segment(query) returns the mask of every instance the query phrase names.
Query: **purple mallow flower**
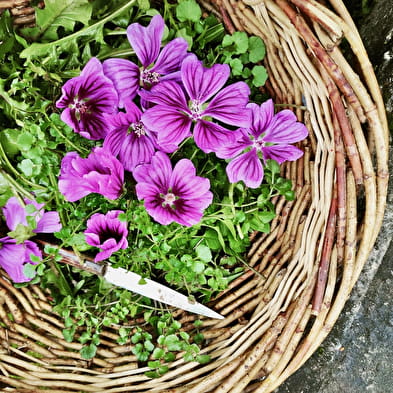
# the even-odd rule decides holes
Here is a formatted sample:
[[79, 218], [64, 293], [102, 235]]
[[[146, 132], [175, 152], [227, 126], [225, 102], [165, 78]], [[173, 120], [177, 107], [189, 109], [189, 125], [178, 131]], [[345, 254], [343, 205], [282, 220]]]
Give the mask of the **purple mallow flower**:
[[8, 200], [2, 211], [6, 221], [8, 228], [12, 231], [16, 230], [18, 225], [22, 225], [28, 228], [27, 216], [33, 217], [37, 225], [33, 229], [33, 233], [52, 233], [60, 231], [61, 227], [60, 220], [58, 212], [52, 211], [48, 212], [44, 212], [44, 204], [39, 204], [33, 200], [24, 199], [25, 206], [33, 205], [35, 209], [28, 214], [25, 208], [15, 196], [8, 199]]
[[124, 169], [121, 163], [108, 151], [100, 147], [95, 147], [87, 158], [82, 158], [75, 152], [70, 152], [65, 155], [61, 163], [61, 173], [59, 177], [58, 188], [68, 201], [73, 202], [91, 193], [98, 193], [112, 200], [117, 199], [121, 194], [123, 189], [124, 175]]
[[156, 152], [152, 159], [151, 164], [146, 164], [139, 166], [134, 170], [133, 174], [137, 182], [136, 191], [138, 199], [143, 200], [147, 211], [159, 224], [168, 225], [174, 221], [182, 225], [191, 226], [198, 223], [202, 218], [204, 209], [208, 207], [212, 201], [213, 195], [209, 190], [210, 186], [210, 180], [196, 175], [196, 169], [190, 160], [186, 159], [180, 159], [173, 169], [169, 157], [162, 152]]
[[127, 100], [132, 99], [137, 95], [139, 88], [149, 89], [162, 80], [179, 77], [178, 72], [183, 59], [187, 56], [188, 42], [182, 38], [176, 38], [164, 46], [160, 52], [161, 41], [165, 25], [162, 16], [156, 14], [151, 20], [150, 24], [146, 27], [136, 23], [130, 25], [127, 30], [127, 37], [139, 60], [142, 65], [141, 70], [137, 65], [130, 61], [125, 59], [109, 59], [104, 61], [103, 65], [105, 75], [112, 79], [119, 95], [119, 107], [122, 108]]
[[42, 254], [38, 247], [34, 242], [27, 240], [18, 244], [16, 240], [7, 236], [0, 239], [0, 265], [7, 273], [14, 283], [19, 283], [31, 281], [31, 278], [25, 276], [23, 271], [25, 263], [29, 263], [34, 265], [38, 263], [31, 260], [32, 254], [42, 260]]
[[108, 124], [111, 130], [104, 140], [103, 148], [109, 151], [115, 156], [118, 156], [119, 161], [123, 164], [125, 170], [129, 171], [133, 171], [136, 166], [145, 163], [150, 163], [152, 157], [157, 149], [166, 150], [162, 148], [158, 148], [156, 140], [157, 138], [155, 133], [147, 129], [141, 120], [142, 111], [132, 102], [126, 102], [125, 106], [126, 112], [119, 112], [115, 115], [108, 117]]
[[93, 140], [103, 139], [107, 133], [107, 126], [104, 117], [105, 112], [111, 114], [117, 111], [118, 97], [115, 89], [111, 80], [104, 75], [102, 65], [98, 59], [92, 57], [83, 69], [80, 75], [67, 81], [62, 88], [63, 93], [61, 97], [56, 103], [57, 108], [65, 108], [61, 115], [61, 119], [75, 131], [85, 138]]
[[[7, 273], [14, 282], [27, 282], [32, 279], [25, 276], [23, 272], [25, 263], [37, 264], [30, 259], [32, 254], [42, 260], [42, 254], [38, 247], [34, 242], [27, 239], [37, 233], [50, 233], [57, 232], [61, 230], [60, 218], [58, 212], [44, 212], [44, 204], [39, 204], [33, 200], [27, 199], [23, 199], [26, 206], [31, 205], [35, 207], [27, 212], [26, 208], [22, 205], [16, 197], [10, 197], [2, 210], [7, 226], [13, 233], [5, 237], [0, 239], [0, 265]], [[27, 217], [32, 217], [35, 223], [32, 232]], [[9, 237], [14, 235], [16, 238]]]
[[235, 141], [237, 134], [210, 120], [214, 119], [232, 126], [243, 127], [248, 126], [250, 119], [250, 111], [246, 108], [249, 98], [250, 90], [245, 82], [237, 82], [222, 89], [230, 74], [229, 66], [225, 64], [217, 64], [210, 68], [205, 68], [195, 55], [190, 55], [183, 61], [181, 69], [181, 76], [187, 96], [186, 96], [182, 87], [173, 81], [164, 81], [154, 87], [149, 92], [145, 91], [140, 93], [143, 99], [157, 104], [146, 111], [142, 116], [142, 120], [146, 126], [158, 133], [158, 143], [177, 145], [191, 135], [191, 124], [195, 123], [193, 133], [196, 145], [207, 153], [214, 151], [223, 143]]
[[264, 174], [263, 167], [261, 160], [273, 159], [280, 164], [286, 161], [295, 161], [303, 155], [303, 151], [291, 144], [302, 140], [308, 136], [308, 131], [304, 124], [298, 122], [293, 112], [289, 110], [283, 110], [274, 115], [274, 102], [270, 99], [260, 106], [251, 102], [247, 107], [251, 109], [252, 113], [252, 119], [249, 128], [243, 128], [238, 130], [238, 136], [235, 142], [220, 147], [216, 152], [218, 157], [228, 159], [232, 159], [227, 166], [226, 171], [230, 182], [233, 183], [243, 180], [246, 185], [251, 188], [255, 188], [259, 187], [263, 179]]
[[102, 251], [98, 253], [95, 258], [95, 262], [98, 262], [108, 258], [115, 252], [120, 249], [124, 249], [128, 247], [127, 234], [128, 236], [127, 223], [118, 219], [119, 214], [124, 212], [117, 210], [113, 210], [105, 214], [95, 213], [87, 222], [87, 228], [84, 233], [86, 241], [89, 245], [100, 248]]

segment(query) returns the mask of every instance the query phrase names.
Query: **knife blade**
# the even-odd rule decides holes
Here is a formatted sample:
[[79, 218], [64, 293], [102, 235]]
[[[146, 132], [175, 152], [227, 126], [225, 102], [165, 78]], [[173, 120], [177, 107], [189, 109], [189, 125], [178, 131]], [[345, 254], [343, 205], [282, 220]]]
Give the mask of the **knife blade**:
[[[162, 284], [147, 278], [144, 278], [138, 274], [127, 270], [123, 268], [114, 268], [107, 262], [101, 263], [97, 263], [86, 256], [78, 255], [64, 249], [57, 249], [62, 258], [61, 262], [65, 263], [78, 268], [103, 277], [107, 281], [112, 284], [157, 301], [197, 314], [216, 319], [223, 319], [224, 317], [215, 311], [200, 303], [191, 301], [188, 297]], [[43, 245], [47, 244], [53, 247], [53, 245], [40, 239], [38, 242]]]

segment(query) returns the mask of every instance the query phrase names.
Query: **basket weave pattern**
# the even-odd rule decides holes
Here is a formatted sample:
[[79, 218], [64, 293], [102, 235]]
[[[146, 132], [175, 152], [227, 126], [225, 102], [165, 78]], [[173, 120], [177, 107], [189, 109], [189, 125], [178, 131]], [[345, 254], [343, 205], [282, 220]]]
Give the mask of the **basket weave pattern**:
[[[203, 351], [212, 357], [210, 364], [184, 363], [180, 357], [162, 378], [152, 380], [143, 375], [147, 369], [139, 367], [128, 345], [117, 345], [118, 332], [116, 328], [107, 328], [95, 358], [88, 362], [80, 357], [81, 343], [67, 343], [62, 336], [63, 322], [52, 310], [50, 298], [36, 286], [16, 290], [5, 278], [0, 278], [0, 383], [21, 392], [95, 392], [238, 393], [245, 392], [270, 393], [300, 367], [315, 351], [330, 331], [344, 306], [373, 246], [382, 223], [387, 191], [388, 128], [378, 84], [357, 30], [341, 0], [320, 1], [312, 0], [201, 0], [204, 9], [221, 17], [230, 33], [239, 30], [261, 36], [268, 50], [265, 62], [269, 77], [266, 87], [276, 103], [287, 105], [309, 129], [310, 137], [299, 146], [306, 152], [300, 160], [285, 164], [283, 172], [294, 184], [297, 198], [291, 203], [280, 197], [274, 200], [277, 215], [270, 234], [256, 235], [248, 254], [249, 262], [253, 269], [247, 271], [209, 305], [226, 317], [223, 321], [204, 320], [202, 331], [208, 342]], [[0, 1], [0, 8], [13, 8], [17, 24], [27, 1]], [[353, 64], [348, 63], [339, 47], [344, 37], [352, 49]], [[185, 329], [192, 327], [195, 316], [176, 311]], [[22, 7], [15, 13], [17, 3]]]

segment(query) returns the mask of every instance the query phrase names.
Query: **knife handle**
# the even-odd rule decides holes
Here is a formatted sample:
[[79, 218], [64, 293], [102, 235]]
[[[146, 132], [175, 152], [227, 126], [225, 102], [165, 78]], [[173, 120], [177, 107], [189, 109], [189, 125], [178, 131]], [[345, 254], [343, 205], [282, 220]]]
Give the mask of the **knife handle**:
[[[92, 259], [85, 256], [79, 255], [67, 250], [58, 248], [58, 253], [62, 258], [60, 262], [70, 265], [77, 268], [100, 276], [104, 276], [106, 269], [106, 264], [100, 264], [93, 261]], [[52, 247], [57, 247], [52, 244], [48, 242], [41, 240], [37, 240], [37, 242], [44, 246], [48, 245]], [[44, 252], [45, 255], [49, 255], [47, 254]]]

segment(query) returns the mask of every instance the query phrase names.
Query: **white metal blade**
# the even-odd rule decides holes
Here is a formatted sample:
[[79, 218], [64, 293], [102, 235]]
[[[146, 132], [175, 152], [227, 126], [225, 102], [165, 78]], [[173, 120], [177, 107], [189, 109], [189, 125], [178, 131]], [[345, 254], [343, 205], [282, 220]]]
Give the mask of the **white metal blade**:
[[145, 283], [140, 284], [142, 277], [136, 273], [128, 271], [122, 268], [112, 268], [111, 266], [107, 266], [104, 276], [107, 281], [113, 284], [160, 302], [194, 313], [217, 319], [223, 319], [224, 317], [216, 312], [201, 304], [196, 302], [191, 302], [188, 297], [166, 286], [146, 278], [144, 279]]

